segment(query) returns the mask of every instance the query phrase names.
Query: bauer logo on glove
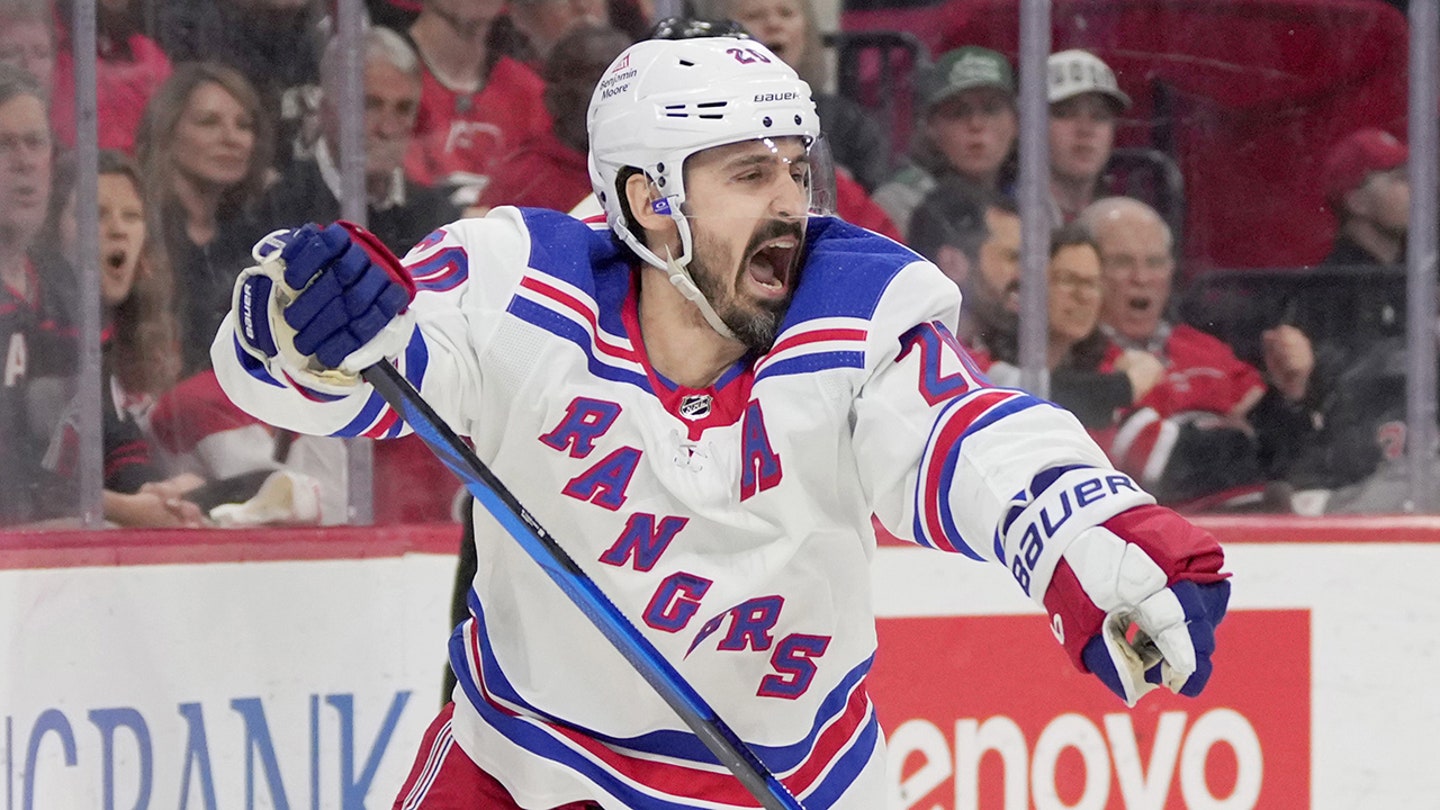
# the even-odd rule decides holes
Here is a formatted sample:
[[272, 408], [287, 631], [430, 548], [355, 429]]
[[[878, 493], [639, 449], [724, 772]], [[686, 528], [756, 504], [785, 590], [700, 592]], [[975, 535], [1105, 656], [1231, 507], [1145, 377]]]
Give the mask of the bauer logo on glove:
[[239, 315], [244, 342], [256, 348], [267, 358], [272, 358], [279, 352], [270, 329], [268, 317], [257, 317], [257, 311], [268, 308], [271, 298], [274, 284], [269, 277], [262, 275], [254, 275], [245, 279], [243, 283], [236, 286], [239, 299], [236, 309]]
[[413, 329], [413, 316], [408, 309], [416, 287], [396, 257], [369, 232], [349, 222], [338, 222], [322, 229], [314, 225], [268, 234], [251, 251], [257, 265], [243, 271], [235, 287], [233, 307], [241, 346], [277, 379], [288, 377], [297, 385], [328, 395], [346, 395], [358, 384], [360, 371], [383, 359], [396, 357], [405, 349]]
[[[1215, 629], [1225, 614], [1229, 593], [1228, 575], [1220, 572], [1224, 554], [1212, 536], [1159, 505], [1122, 473], [1078, 466], [1051, 469], [1035, 477], [1028, 489], [1016, 494], [996, 539], [997, 550], [1028, 595], [1045, 609], [1056, 636], [1079, 670], [1093, 673], [1131, 707], [1146, 693], [1160, 685], [1187, 696], [1199, 695], [1210, 675]], [[1132, 624], [1138, 628], [1133, 638], [1128, 635]]]

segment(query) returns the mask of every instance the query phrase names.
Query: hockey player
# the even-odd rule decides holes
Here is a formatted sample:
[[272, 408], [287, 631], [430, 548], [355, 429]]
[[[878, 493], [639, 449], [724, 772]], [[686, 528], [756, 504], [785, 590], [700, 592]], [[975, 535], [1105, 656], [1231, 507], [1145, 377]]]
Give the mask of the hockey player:
[[[1219, 545], [1116, 472], [1070, 414], [1019, 391], [991, 388], [973, 369], [952, 335], [960, 304], [954, 283], [907, 248], [827, 216], [812, 215], [819, 132], [808, 85], [758, 42], [734, 37], [641, 41], [623, 52], [597, 85], [589, 111], [591, 177], [609, 228], [543, 210], [504, 208], [441, 228], [400, 262], [353, 226], [303, 227], [257, 247], [258, 264], [238, 279], [233, 315], [212, 346], [219, 379], [239, 404], [279, 426], [315, 433], [384, 438], [407, 430], [357, 372], [390, 358], [528, 508], [807, 808], [874, 810], [885, 804], [883, 739], [864, 685], [876, 645], [868, 564], [875, 551], [871, 515], [900, 538], [997, 564], [1042, 607], [1070, 659], [1131, 703], [1160, 683], [1189, 696], [1202, 690], [1228, 593]], [[757, 804], [486, 512], [476, 512], [479, 567], [468, 599], [473, 616], [451, 638], [455, 701], [434, 721], [396, 808], [740, 808]], [[1132, 620], [1153, 643], [1123, 638]]]

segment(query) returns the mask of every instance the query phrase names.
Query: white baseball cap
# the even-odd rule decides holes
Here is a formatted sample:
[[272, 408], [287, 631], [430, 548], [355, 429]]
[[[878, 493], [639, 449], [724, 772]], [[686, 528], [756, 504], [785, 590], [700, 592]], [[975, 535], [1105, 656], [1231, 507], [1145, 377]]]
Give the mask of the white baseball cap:
[[1131, 98], [1120, 90], [1114, 73], [1111, 68], [1097, 56], [1082, 49], [1071, 49], [1052, 54], [1047, 58], [1048, 88], [1048, 102], [1052, 104], [1089, 92], [1099, 93], [1114, 101], [1120, 111], [1131, 107]]

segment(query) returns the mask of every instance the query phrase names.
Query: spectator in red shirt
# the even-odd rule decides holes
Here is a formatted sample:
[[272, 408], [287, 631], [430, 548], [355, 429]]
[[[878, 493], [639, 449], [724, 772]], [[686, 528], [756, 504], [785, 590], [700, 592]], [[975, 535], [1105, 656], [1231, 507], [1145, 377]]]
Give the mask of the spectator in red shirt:
[[463, 208], [476, 205], [497, 161], [530, 138], [549, 129], [550, 122], [542, 101], [544, 81], [524, 64], [489, 47], [491, 27], [504, 9], [502, 0], [425, 0], [422, 11], [408, 31], [425, 68], [415, 135], [406, 163], [407, 174], [419, 182], [449, 189], [452, 202]]
[[1304, 401], [1315, 359], [1308, 338], [1293, 326], [1280, 325], [1264, 334], [1266, 375], [1240, 360], [1224, 342], [1185, 324], [1166, 319], [1175, 265], [1170, 230], [1160, 215], [1142, 201], [1112, 196], [1092, 202], [1077, 219], [1099, 249], [1104, 287], [1100, 327], [1111, 342], [1100, 369], [1113, 369], [1127, 351], [1152, 355], [1164, 365], [1165, 374], [1129, 411], [1106, 448], [1118, 466], [1146, 480], [1164, 501], [1184, 505], [1235, 504], [1260, 495], [1264, 481], [1278, 478], [1313, 429]]
[[[1103, 287], [1098, 249], [1083, 230], [1073, 223], [1052, 232], [1047, 273], [1048, 322], [1046, 365], [1049, 372], [1049, 398], [1073, 413], [1092, 432], [1103, 432], [1113, 427], [1118, 414], [1131, 407], [1136, 400], [1144, 397], [1164, 373], [1159, 361], [1146, 353], [1134, 353], [1116, 359], [1103, 370], [1099, 367], [1108, 347], [1108, 340], [1098, 327]], [[1019, 387], [1022, 378], [1017, 356], [998, 358], [986, 372], [998, 386]]]
[[[148, 99], [172, 72], [171, 62], [155, 42], [143, 34], [139, 4], [128, 0], [102, 0], [96, 6], [97, 39], [96, 90], [99, 147], [133, 154], [135, 134]], [[69, 36], [74, 26], [74, 0], [57, 0], [56, 9], [60, 24], [59, 48], [56, 57], [51, 118], [58, 139], [68, 148], [75, 144], [75, 85], [73, 55]]]
[[501, 205], [540, 207], [569, 212], [592, 192], [587, 162], [588, 138], [585, 121], [590, 98], [605, 69], [631, 43], [627, 35], [606, 26], [583, 24], [574, 29], [561, 40], [546, 63], [544, 101], [553, 123], [548, 130], [532, 138], [498, 164], [477, 205], [485, 209]]

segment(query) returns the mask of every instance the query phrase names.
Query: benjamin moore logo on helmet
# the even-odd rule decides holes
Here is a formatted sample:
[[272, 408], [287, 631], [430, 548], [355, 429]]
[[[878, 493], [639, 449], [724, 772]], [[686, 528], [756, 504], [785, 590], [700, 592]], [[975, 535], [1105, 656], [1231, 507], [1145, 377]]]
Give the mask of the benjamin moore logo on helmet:
[[800, 96], [799, 92], [790, 91], [778, 93], [766, 93], [756, 94], [753, 99], [753, 103], [781, 102], [797, 100]]
[[630, 80], [637, 76], [638, 70], [630, 69], [608, 77], [602, 80], [599, 85], [602, 93], [602, 98], [609, 98], [623, 92], [628, 89]]

